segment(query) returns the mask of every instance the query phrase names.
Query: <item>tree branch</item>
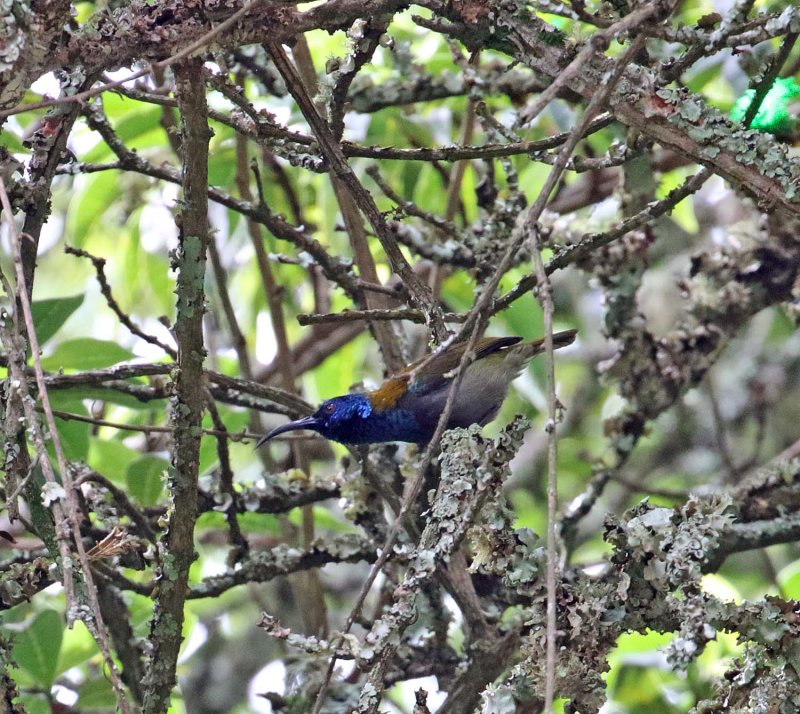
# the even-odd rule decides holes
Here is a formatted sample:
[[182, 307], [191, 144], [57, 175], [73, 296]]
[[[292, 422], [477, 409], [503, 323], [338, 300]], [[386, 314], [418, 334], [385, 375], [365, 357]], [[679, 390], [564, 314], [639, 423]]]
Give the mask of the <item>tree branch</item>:
[[155, 601], [150, 638], [152, 649], [148, 663], [142, 712], [146, 714], [162, 714], [167, 711], [171, 691], [175, 683], [175, 670], [181, 641], [185, 602], [188, 592], [188, 571], [194, 559], [194, 528], [196, 517], [200, 438], [199, 430], [205, 405], [205, 393], [203, 387], [203, 364], [205, 353], [202, 329], [205, 297], [204, 288], [206, 257], [208, 247], [207, 164], [210, 133], [207, 121], [205, 90], [201, 60], [191, 60], [176, 66], [176, 91], [180, 105], [183, 124], [184, 199], [180, 214], [180, 247], [176, 256], [177, 280], [177, 312], [175, 331], [178, 348], [173, 411], [174, 449], [169, 484], [172, 495], [172, 509], [167, 532], [159, 545], [160, 561], [156, 576], [159, 586]]

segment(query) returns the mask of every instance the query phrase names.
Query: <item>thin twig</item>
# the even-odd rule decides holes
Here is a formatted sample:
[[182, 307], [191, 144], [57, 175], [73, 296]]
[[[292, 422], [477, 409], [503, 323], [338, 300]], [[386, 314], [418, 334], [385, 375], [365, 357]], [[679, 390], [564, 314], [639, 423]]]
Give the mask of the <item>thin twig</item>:
[[[290, 393], [295, 393], [294, 372], [282, 301], [282, 289], [276, 279], [266, 253], [257, 223], [248, 219], [248, 231], [256, 253], [259, 272], [270, 315], [277, 347], [276, 361], [278, 366], [278, 375], [284, 389]], [[318, 571], [312, 570], [294, 579], [295, 593], [302, 605], [301, 612], [308, 634], [323, 636], [327, 634], [327, 613]], [[302, 528], [302, 546], [308, 548], [315, 538], [315, 530], [313, 508], [309, 503], [301, 508]], [[306, 451], [299, 442], [291, 442], [294, 465], [309, 477], [311, 476], [310, 460]], [[252, 200], [248, 178], [246, 162], [237, 164], [237, 182], [240, 192], [245, 199]], [[252, 166], [261, 205], [265, 205], [266, 201], [263, 191], [263, 184], [257, 163], [253, 162]], [[239, 151], [237, 159], [239, 163], [246, 157], [246, 148], [238, 144]]]
[[16, 114], [53, 106], [71, 103], [81, 104], [92, 97], [121, 86], [133, 80], [149, 75], [158, 70], [162, 70], [188, 57], [211, 42], [216, 37], [238, 23], [242, 18], [261, 4], [264, 0], [251, 0], [227, 19], [175, 54], [163, 60], [151, 63], [146, 67], [122, 79], [105, 83], [82, 92], [53, 99], [17, 106], [8, 110], [0, 111], [0, 119]]
[[[355, 195], [334, 171], [331, 175], [331, 183], [353, 252], [355, 261], [361, 278], [375, 284], [380, 283], [377, 267], [370, 249], [368, 235], [360, 214]], [[292, 50], [299, 76], [295, 90], [301, 110], [312, 115], [308, 120], [315, 133], [322, 131], [332, 145], [339, 146], [340, 134], [333, 131], [326, 121], [325, 105], [322, 101], [312, 102], [310, 95], [318, 93], [318, 85], [312, 57], [305, 36], [297, 38]], [[369, 327], [381, 351], [386, 369], [391, 374], [404, 367], [405, 361], [397, 333], [391, 324], [369, 322]], [[359, 294], [357, 304], [370, 309], [386, 309], [389, 305], [388, 299], [381, 295], [371, 292]], [[293, 78], [284, 74], [284, 78], [291, 90]]]
[[712, 418], [713, 426], [712, 432], [717, 446], [717, 451], [726, 471], [725, 480], [728, 484], [735, 484], [738, 480], [742, 470], [736, 463], [728, 442], [727, 432], [719, 401], [711, 374], [709, 374], [706, 383], [707, 394]]
[[540, 251], [538, 239], [538, 221], [549, 195], [566, 166], [567, 161], [583, 131], [595, 114], [606, 101], [627, 66], [643, 45], [644, 40], [641, 36], [636, 38], [617, 61], [607, 84], [593, 96], [571, 138], [563, 146], [541, 192], [525, 217], [525, 230], [529, 234], [537, 281], [536, 296], [541, 303], [544, 315], [545, 345], [547, 356], [549, 417], [548, 422], [548, 499], [547, 562], [546, 660], [545, 705], [547, 713], [551, 712], [555, 693], [557, 624], [556, 619], [556, 570], [557, 566], [556, 535], [557, 484], [556, 477], [557, 437], [556, 427], [557, 411], [552, 337], [553, 305], [550, 285]]
[[[406, 320], [418, 323], [424, 323], [424, 316], [419, 310], [412, 308], [391, 309], [345, 310], [337, 313], [317, 314], [308, 314], [302, 313], [297, 315], [298, 324], [305, 326], [317, 324], [338, 323], [366, 320], [381, 320], [385, 321]], [[465, 316], [454, 313], [443, 313], [444, 322], [462, 322]]]
[[159, 347], [174, 359], [178, 355], [174, 348], [164, 343], [154, 336], [148, 334], [141, 330], [121, 308], [113, 295], [105, 273], [105, 259], [97, 257], [81, 249], [71, 246], [65, 246], [64, 250], [68, 254], [89, 259], [95, 269], [101, 291], [109, 307], [117, 316], [120, 321], [132, 334], [149, 343]]
[[742, 124], [749, 129], [758, 112], [765, 98], [772, 87], [798, 38], [798, 33], [790, 33], [785, 36], [777, 53], [771, 57], [766, 69], [754, 88], [753, 96], [742, 120]]
[[582, 68], [598, 50], [606, 48], [611, 40], [631, 29], [636, 28], [649, 19], [660, 10], [659, 4], [654, 2], [639, 8], [608, 28], [594, 33], [571, 63], [559, 72], [557, 76], [544, 91], [539, 94], [534, 102], [523, 109], [515, 123], [515, 128], [520, 128], [531, 122], [558, 94], [561, 89], [580, 72]]
[[80, 466], [74, 485], [79, 486], [87, 482], [97, 483], [109, 492], [121, 511], [127, 515], [138, 527], [144, 537], [153, 542], [156, 540], [156, 534], [148, 521], [137, 507], [131, 503], [125, 490], [117, 486], [103, 475], [91, 470], [85, 466]]
[[[347, 140], [341, 142], [342, 153], [349, 158], [368, 158], [373, 159], [430, 162], [471, 160], [485, 160], [523, 155], [538, 159], [542, 153], [560, 146], [571, 132], [562, 132], [542, 139], [504, 143], [489, 143], [481, 145], [460, 145], [412, 148], [360, 144]], [[253, 112], [256, 124], [241, 121], [235, 116], [218, 110], [210, 109], [209, 114], [210, 118], [261, 144], [269, 143], [270, 150], [280, 152], [284, 144], [313, 153], [314, 136], [289, 129], [272, 121], [265, 121], [264, 113], [258, 113], [246, 99], [228, 83], [219, 85], [219, 89], [225, 88], [224, 94], [248, 115]], [[133, 100], [165, 107], [178, 107], [174, 98], [137, 88], [117, 87], [115, 91]], [[606, 113], [594, 120], [587, 129], [586, 137], [615, 122], [613, 115]], [[219, 82], [220, 78], [209, 73]]]
[[327, 160], [334, 175], [344, 184], [356, 203], [371, 225], [383, 247], [392, 268], [399, 276], [408, 290], [413, 301], [424, 313], [437, 341], [443, 341], [448, 333], [443, 321], [440, 308], [436, 305], [428, 288], [411, 267], [400, 249], [390, 226], [377, 208], [373, 199], [360, 182], [347, 162], [340, 145], [304, 90], [302, 82], [295, 69], [289, 61], [281, 45], [274, 43], [268, 45], [271, 56], [293, 96], [318, 139], [321, 151]]
[[[111, 654], [107, 631], [104, 623], [90, 564], [85, 551], [80, 530], [81, 516], [71, 472], [63, 451], [47, 389], [41, 362], [41, 353], [33, 319], [32, 308], [22, 264], [20, 239], [13, 220], [13, 212], [7, 193], [4, 179], [0, 175], [0, 204], [9, 229], [9, 236], [13, 247], [17, 286], [17, 298], [21, 304], [24, 323], [34, 367], [39, 398], [43, 406], [45, 419], [56, 456], [64, 493], [63, 499], [66, 513], [62, 513], [61, 506], [57, 501], [52, 507], [58, 531], [65, 525], [71, 533], [77, 553], [85, 586], [85, 595], [89, 603], [93, 621], [85, 621], [97, 641], [108, 670], [118, 707], [125, 714], [130, 711], [118, 670]], [[29, 427], [34, 435], [34, 444], [42, 470], [48, 483], [54, 486], [58, 484], [30, 398], [22, 396]], [[67, 611], [67, 619], [70, 624], [82, 611], [75, 600], [73, 591], [71, 557], [66, 533], [59, 533]], [[14, 323], [18, 335], [20, 326], [16, 313]], [[10, 287], [4, 277], [3, 282], [7, 289]], [[9, 300], [14, 300], [13, 294], [8, 294]]]
[[[67, 421], [74, 421], [121, 430], [143, 433], [147, 435], [157, 433], [172, 434], [175, 428], [168, 426], [141, 425], [116, 422], [60, 410], [53, 410], [54, 416]], [[256, 440], [261, 437], [261, 433], [231, 432], [223, 429], [208, 429], [204, 428], [201, 432], [205, 435], [224, 438], [236, 442], [241, 442], [249, 440]]]
[[531, 251], [538, 280], [536, 295], [542, 307], [544, 322], [544, 341], [546, 360], [548, 417], [546, 429], [548, 446], [547, 513], [547, 564], [546, 577], [547, 599], [546, 616], [545, 711], [551, 714], [555, 692], [556, 642], [557, 635], [556, 608], [557, 549], [556, 532], [557, 492], [557, 441], [558, 404], [555, 387], [554, 350], [552, 333], [553, 327], [554, 309], [551, 284], [544, 268], [538, 234], [538, 225], [534, 225], [530, 235]]
[[[448, 392], [447, 399], [433, 435], [424, 452], [416, 475], [405, 493], [401, 507], [390, 529], [377, 560], [372, 567], [360, 590], [342, 631], [344, 636], [348, 633], [359, 616], [364, 602], [375, 580], [390, 557], [396, 541], [404, 527], [404, 522], [421, 491], [426, 471], [430, 465], [441, 436], [446, 428], [464, 372], [471, 362], [474, 356], [472, 351], [478, 337], [480, 323], [476, 322], [467, 346], [463, 354]], [[335, 667], [336, 657], [332, 656], [326, 674], [318, 694], [312, 714], [319, 714], [325, 701], [325, 696]]]
[[[562, 269], [581, 260], [588, 258], [596, 251], [617, 239], [667, 213], [683, 200], [699, 190], [712, 173], [710, 169], [704, 168], [686, 179], [680, 186], [672, 190], [664, 199], [650, 204], [640, 212], [624, 220], [612, 229], [599, 233], [585, 234], [574, 244], [556, 251], [556, 255], [545, 265], [545, 271], [548, 276], [557, 270]], [[522, 277], [515, 287], [497, 299], [492, 306], [492, 315], [507, 308], [510, 304], [527, 293], [537, 285], [537, 278], [535, 272]]]
[[220, 433], [216, 438], [217, 455], [219, 463], [219, 485], [221, 493], [227, 497], [227, 506], [224, 511], [226, 520], [228, 524], [230, 543], [234, 550], [234, 562], [239, 562], [249, 551], [249, 542], [242, 532], [238, 519], [234, 486], [234, 474], [230, 459], [230, 452], [227, 439], [224, 435], [225, 427], [216, 404], [211, 393], [207, 393], [206, 404], [213, 423]]

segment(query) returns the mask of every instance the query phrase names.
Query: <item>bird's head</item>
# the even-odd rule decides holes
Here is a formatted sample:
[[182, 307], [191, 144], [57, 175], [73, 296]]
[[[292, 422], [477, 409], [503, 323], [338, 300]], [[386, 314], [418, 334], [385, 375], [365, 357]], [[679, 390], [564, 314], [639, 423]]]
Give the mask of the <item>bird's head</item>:
[[274, 429], [260, 439], [256, 445], [256, 449], [274, 437], [289, 431], [305, 429], [315, 431], [327, 439], [353, 444], [365, 442], [365, 426], [374, 409], [367, 394], [354, 393], [333, 398], [324, 402], [313, 415], [289, 422]]

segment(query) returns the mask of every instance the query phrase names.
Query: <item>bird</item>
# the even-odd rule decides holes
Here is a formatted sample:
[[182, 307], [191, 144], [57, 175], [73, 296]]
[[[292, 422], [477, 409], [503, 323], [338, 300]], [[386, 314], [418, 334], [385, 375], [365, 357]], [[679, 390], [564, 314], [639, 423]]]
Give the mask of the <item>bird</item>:
[[[428, 443], [432, 439], [468, 342], [460, 342], [411, 364], [372, 391], [351, 393], [325, 400], [314, 414], [279, 426], [260, 438], [256, 445], [257, 449], [278, 435], [295, 430], [312, 430], [329, 440], [352, 445], [392, 442]], [[531, 359], [545, 350], [544, 338], [525, 342], [520, 336], [483, 337], [474, 344], [474, 359], [465, 369], [445, 428], [449, 429], [477, 424], [483, 426], [493, 420], [506, 396], [509, 386]], [[555, 349], [573, 344], [577, 331], [572, 329], [555, 333], [552, 338]]]

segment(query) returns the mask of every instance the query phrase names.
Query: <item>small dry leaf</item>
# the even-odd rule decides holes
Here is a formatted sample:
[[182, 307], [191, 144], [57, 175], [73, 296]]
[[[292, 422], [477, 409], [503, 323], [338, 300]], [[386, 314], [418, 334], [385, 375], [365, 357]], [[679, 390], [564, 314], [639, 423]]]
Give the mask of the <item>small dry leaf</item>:
[[136, 540], [125, 531], [119, 527], [115, 527], [109, 534], [87, 552], [87, 557], [91, 560], [95, 560], [112, 557], [137, 549]]

